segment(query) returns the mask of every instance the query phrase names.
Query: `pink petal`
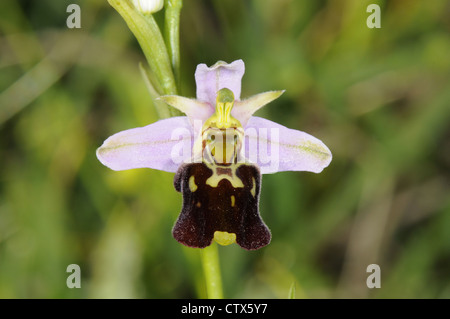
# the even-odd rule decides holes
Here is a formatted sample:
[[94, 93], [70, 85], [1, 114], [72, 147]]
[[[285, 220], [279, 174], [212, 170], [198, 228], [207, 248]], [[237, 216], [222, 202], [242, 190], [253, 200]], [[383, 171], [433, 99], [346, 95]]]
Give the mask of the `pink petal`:
[[101, 163], [114, 170], [122, 170], [138, 168], [149, 168], [172, 172], [176, 172], [179, 166], [184, 162], [189, 162], [193, 144], [194, 136], [192, 127], [187, 117], [183, 116], [164, 119], [144, 127], [134, 128], [117, 133], [108, 138], [101, 147], [97, 149], [97, 156]]
[[196, 69], [195, 76], [197, 91], [196, 95], [198, 100], [209, 103], [210, 105], [214, 107], [216, 103], [216, 95], [219, 90], [223, 88], [227, 88], [234, 92], [235, 100], [240, 100], [241, 88], [241, 81], [245, 71], [245, 66], [243, 60], [237, 60], [229, 64], [220, 61], [210, 67], [205, 64], [199, 64]]
[[257, 163], [263, 174], [279, 172], [280, 171], [308, 171], [318, 173], [328, 166], [332, 158], [332, 154], [326, 145], [318, 139], [304, 132], [287, 128], [274, 122], [258, 117], [251, 117], [245, 129], [245, 134], [243, 151], [245, 150], [243, 156], [247, 158], [250, 162]]

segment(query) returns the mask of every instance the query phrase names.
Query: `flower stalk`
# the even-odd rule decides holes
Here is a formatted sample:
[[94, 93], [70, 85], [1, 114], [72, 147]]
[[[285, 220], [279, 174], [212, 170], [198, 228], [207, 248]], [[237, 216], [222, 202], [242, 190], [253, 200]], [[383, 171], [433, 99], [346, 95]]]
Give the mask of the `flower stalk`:
[[[151, 14], [142, 14], [127, 0], [107, 0], [110, 4], [123, 18], [138, 41], [142, 49], [148, 63], [153, 72], [161, 90], [160, 94], [175, 94], [178, 92], [172, 67], [165, 43], [164, 39], [156, 22]], [[171, 116], [178, 116], [182, 114], [178, 111], [169, 107], [168, 109]]]
[[180, 59], [179, 36], [179, 32], [180, 16], [182, 5], [182, 0], [166, 0], [165, 3], [166, 8], [165, 11], [165, 38], [169, 56], [172, 66], [176, 83], [178, 88], [180, 87]]
[[202, 265], [205, 277], [207, 297], [210, 299], [223, 299], [223, 295], [221, 274], [220, 269], [218, 249], [217, 244], [213, 242], [211, 245], [201, 250], [201, 257]]

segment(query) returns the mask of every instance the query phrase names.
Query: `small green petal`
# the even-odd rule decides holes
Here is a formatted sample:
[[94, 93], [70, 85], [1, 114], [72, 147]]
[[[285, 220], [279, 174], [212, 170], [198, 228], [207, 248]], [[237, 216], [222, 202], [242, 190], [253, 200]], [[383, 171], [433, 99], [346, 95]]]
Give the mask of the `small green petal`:
[[270, 91], [258, 94], [246, 99], [242, 101], [236, 101], [235, 106], [231, 114], [238, 119], [245, 128], [248, 121], [253, 114], [262, 107], [267, 104], [271, 102], [281, 96], [286, 90], [279, 90], [277, 91]]
[[187, 115], [192, 123], [197, 119], [204, 121], [208, 118], [213, 114], [214, 110], [208, 103], [199, 101], [195, 99], [188, 98], [176, 95], [164, 95], [166, 96], [161, 96], [157, 99], [163, 101], [169, 105], [179, 110]]

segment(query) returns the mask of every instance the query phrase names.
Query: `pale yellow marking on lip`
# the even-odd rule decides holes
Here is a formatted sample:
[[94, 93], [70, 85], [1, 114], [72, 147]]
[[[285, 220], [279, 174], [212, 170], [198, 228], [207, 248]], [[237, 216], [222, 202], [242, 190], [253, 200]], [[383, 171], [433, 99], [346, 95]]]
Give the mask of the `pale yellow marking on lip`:
[[234, 207], [235, 205], [235, 196], [233, 195], [231, 195], [231, 207]]
[[195, 177], [193, 176], [192, 175], [189, 179], [189, 190], [190, 188], [191, 192], [195, 192], [198, 188], [198, 187], [195, 183]]
[[252, 183], [253, 183], [251, 191], [252, 196], [255, 197], [256, 195], [256, 183], [254, 178], [252, 176]]
[[242, 164], [234, 164], [227, 166], [227, 168], [231, 168], [231, 176], [226, 174], [218, 174], [216, 168], [217, 170], [218, 166], [207, 163], [206, 163], [209, 168], [213, 170], [213, 174], [207, 179], [205, 183], [210, 186], [214, 188], [218, 186], [219, 182], [224, 179], [228, 180], [232, 185], [235, 188], [241, 188], [245, 187], [241, 179], [236, 175], [236, 172], [237, 168]]
[[224, 246], [232, 244], [236, 242], [236, 235], [235, 233], [231, 233], [220, 231], [215, 231], [214, 236], [214, 240], [219, 244]]

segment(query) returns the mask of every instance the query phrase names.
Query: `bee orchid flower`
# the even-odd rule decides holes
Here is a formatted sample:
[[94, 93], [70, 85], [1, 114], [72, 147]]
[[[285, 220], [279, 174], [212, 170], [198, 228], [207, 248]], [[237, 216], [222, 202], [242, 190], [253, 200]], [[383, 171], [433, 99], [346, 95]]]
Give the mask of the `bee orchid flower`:
[[235, 243], [248, 250], [258, 249], [270, 243], [271, 233], [259, 214], [259, 199], [261, 184], [261, 174], [273, 173], [283, 171], [308, 171], [318, 173], [328, 166], [332, 157], [331, 152], [323, 142], [307, 133], [287, 128], [274, 122], [253, 115], [258, 109], [279, 97], [285, 91], [269, 91], [241, 100], [241, 81], [245, 71], [244, 61], [237, 60], [229, 64], [221, 61], [210, 67], [203, 64], [198, 65], [195, 73], [196, 95], [195, 99], [175, 95], [161, 96], [161, 100], [185, 113], [187, 115], [161, 120], [147, 126], [126, 130], [110, 136], [97, 151], [97, 157], [104, 165], [114, 170], [124, 170], [138, 168], [151, 168], [175, 173], [174, 188], [183, 195], [182, 210], [171, 232], [175, 239], [186, 246], [201, 248], [209, 246], [213, 240], [223, 245]]

